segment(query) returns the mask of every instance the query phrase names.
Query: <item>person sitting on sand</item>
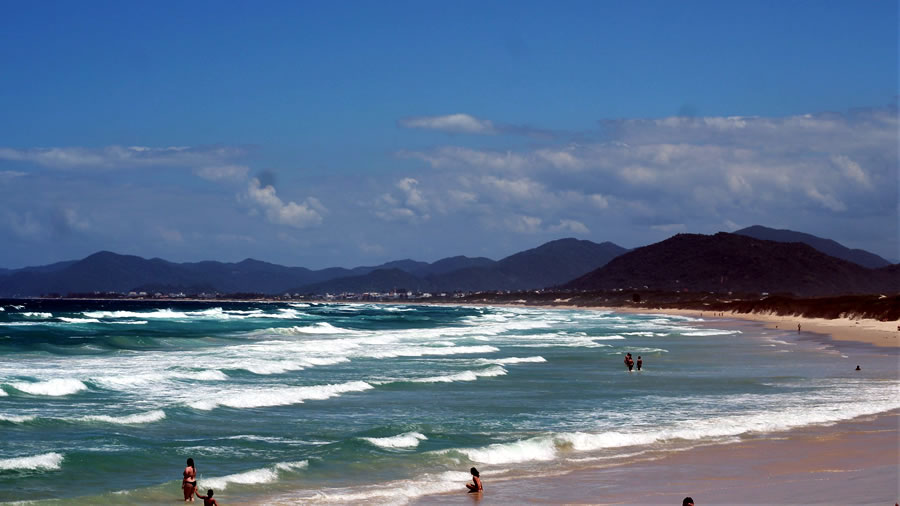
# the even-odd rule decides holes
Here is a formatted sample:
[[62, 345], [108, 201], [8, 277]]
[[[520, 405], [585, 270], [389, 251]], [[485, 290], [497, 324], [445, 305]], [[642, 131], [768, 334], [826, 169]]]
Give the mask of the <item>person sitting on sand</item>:
[[194, 498], [194, 493], [196, 489], [196, 472], [194, 462], [192, 458], [187, 458], [186, 466], [183, 472], [183, 478], [182, 485], [184, 500], [186, 502], [193, 502]]
[[483, 487], [478, 470], [474, 466], [470, 469], [473, 479], [473, 483], [466, 483], [466, 486], [470, 493], [478, 493], [483, 491]]
[[214, 490], [209, 488], [206, 497], [196, 492], [197, 497], [204, 500], [204, 506], [218, 506], [217, 500], [213, 499]]
[[636, 364], [636, 367], [637, 371], [641, 371], [642, 367], [642, 360], [641, 356], [638, 356]]

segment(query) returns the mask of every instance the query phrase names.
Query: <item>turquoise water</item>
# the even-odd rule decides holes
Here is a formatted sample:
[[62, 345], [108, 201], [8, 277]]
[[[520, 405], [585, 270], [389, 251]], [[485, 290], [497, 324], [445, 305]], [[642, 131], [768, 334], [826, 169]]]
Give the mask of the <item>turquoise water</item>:
[[[494, 480], [522, 476], [535, 476], [625, 459], [646, 451], [733, 440], [745, 434], [776, 432], [806, 425], [828, 423], [900, 408], [895, 353], [856, 374], [845, 351], [793, 333], [721, 325], [687, 317], [554, 309], [271, 303], [0, 301], [0, 501], [62, 499], [67, 503], [152, 503], [179, 500], [181, 471], [188, 456], [196, 461], [200, 489], [214, 488], [221, 502], [401, 502], [427, 494], [461, 489], [473, 464]], [[644, 371], [628, 373], [621, 360], [626, 351], [644, 358]]]

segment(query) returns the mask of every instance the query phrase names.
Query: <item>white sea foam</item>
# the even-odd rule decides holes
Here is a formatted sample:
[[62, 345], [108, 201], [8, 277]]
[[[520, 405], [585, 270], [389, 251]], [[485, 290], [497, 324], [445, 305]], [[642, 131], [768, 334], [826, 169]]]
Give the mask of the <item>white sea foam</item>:
[[309, 326], [297, 326], [282, 328], [278, 328], [268, 329], [268, 332], [276, 333], [284, 335], [323, 334], [336, 334], [353, 333], [354, 331], [334, 326], [327, 322], [319, 322]]
[[218, 477], [198, 479], [198, 488], [201, 489], [211, 488], [217, 491], [223, 490], [227, 488], [229, 484], [233, 484], [252, 485], [270, 483], [277, 480], [280, 471], [293, 471], [304, 469], [308, 466], [308, 461], [303, 461], [297, 462], [278, 463], [270, 468], [264, 468]]
[[313, 496], [297, 497], [285, 496], [283, 500], [279, 498], [274, 502], [301, 503], [373, 504], [404, 504], [414, 499], [427, 495], [456, 491], [460, 489], [460, 484], [471, 478], [468, 473], [453, 471], [422, 475], [414, 478], [352, 488], [339, 488], [319, 490]]
[[736, 330], [730, 330], [708, 329], [704, 329], [702, 330], [690, 330], [686, 332], [681, 332], [682, 335], [687, 336], [705, 336], [728, 335], [739, 334], [743, 332]]
[[[701, 441], [735, 437], [751, 433], [772, 433], [810, 425], [829, 424], [862, 416], [885, 412], [900, 408], [900, 396], [884, 398], [883, 387], [870, 388], [861, 384], [845, 386], [846, 393], [829, 392], [819, 405], [793, 406], [778, 410], [765, 409], [758, 412], [686, 420], [681, 423], [661, 428], [630, 432], [620, 431], [609, 431], [598, 433], [573, 432], [547, 435], [508, 443], [499, 443], [480, 448], [468, 448], [453, 450], [442, 450], [437, 453], [460, 452], [473, 461], [492, 465], [551, 460], [558, 458], [562, 453], [595, 451], [602, 449], [649, 445], [655, 443], [676, 440]], [[865, 402], [839, 401], [845, 396], [857, 391], [860, 399], [869, 399]]]
[[485, 369], [476, 371], [465, 371], [449, 375], [412, 379], [411, 382], [430, 383], [445, 383], [461, 381], [474, 381], [481, 377], [490, 377], [506, 375], [509, 372], [501, 366], [496, 366]]
[[42, 318], [44, 319], [53, 317], [52, 313], [46, 312], [24, 312], [23, 311], [22, 316], [30, 318]]
[[4, 415], [0, 414], [0, 421], [5, 421], [13, 423], [22, 423], [34, 420], [37, 418], [35, 415]]
[[348, 383], [295, 387], [286, 386], [249, 389], [242, 388], [223, 392], [212, 398], [196, 402], [188, 402], [193, 408], [204, 410], [211, 410], [218, 406], [223, 406], [235, 408], [251, 408], [298, 404], [308, 400], [323, 400], [349, 392], [359, 392], [374, 388], [371, 384], [361, 381], [353, 381]]
[[485, 363], [491, 363], [501, 365], [506, 365], [524, 363], [541, 363], [546, 362], [545, 358], [541, 356], [532, 356], [530, 357], [514, 357], [495, 359], [480, 359]]
[[427, 440], [426, 436], [417, 432], [408, 432], [394, 436], [378, 438], [372, 437], [362, 437], [362, 439], [380, 447], [387, 448], [414, 448], [418, 446], [420, 441]]
[[91, 421], [104, 422], [114, 424], [123, 424], [125, 425], [151, 423], [164, 419], [166, 416], [164, 410], [155, 410], [144, 413], [138, 413], [130, 415], [122, 416], [94, 415], [90, 415], [80, 418], [84, 421]]
[[472, 354], [491, 353], [498, 352], [499, 348], [487, 345], [479, 346], [465, 346], [443, 347], [417, 346], [412, 346], [389, 348], [370, 350], [366, 350], [363, 356], [374, 358], [415, 357], [424, 356], [445, 356], [463, 354]]
[[98, 323], [101, 321], [95, 318], [79, 318], [63, 317], [59, 317], [60, 320], [67, 323]]
[[87, 386], [79, 380], [70, 378], [58, 378], [49, 380], [36, 382], [18, 382], [9, 384], [14, 388], [20, 391], [34, 395], [55, 396], [63, 396], [72, 394], [87, 389]]
[[8, 394], [3, 388], [0, 388], [0, 397], [4, 397], [9, 395]]
[[53, 452], [38, 455], [6, 459], [0, 459], [0, 470], [54, 470], [59, 469], [63, 459], [63, 455]]

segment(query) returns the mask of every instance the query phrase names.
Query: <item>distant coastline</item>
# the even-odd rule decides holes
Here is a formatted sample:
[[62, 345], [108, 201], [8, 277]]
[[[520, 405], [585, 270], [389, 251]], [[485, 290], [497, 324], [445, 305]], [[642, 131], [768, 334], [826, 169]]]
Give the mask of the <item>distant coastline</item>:
[[574, 309], [594, 309], [636, 313], [664, 313], [706, 318], [725, 317], [761, 322], [768, 328], [794, 330], [799, 323], [801, 331], [826, 334], [839, 341], [853, 341], [883, 347], [900, 347], [900, 295], [853, 295], [834, 297], [798, 298], [783, 296], [762, 297], [750, 295], [728, 297], [704, 293], [619, 291], [595, 292], [550, 291], [480, 292], [443, 297], [416, 297], [412, 295], [391, 297], [299, 297], [265, 296], [258, 294], [227, 294], [211, 298], [175, 297], [155, 297], [139, 298], [118, 296], [88, 295], [81, 297], [46, 297], [33, 300], [131, 300], [139, 303], [164, 301], [204, 303], [229, 302], [286, 303], [365, 303], [390, 304], [490, 305]]

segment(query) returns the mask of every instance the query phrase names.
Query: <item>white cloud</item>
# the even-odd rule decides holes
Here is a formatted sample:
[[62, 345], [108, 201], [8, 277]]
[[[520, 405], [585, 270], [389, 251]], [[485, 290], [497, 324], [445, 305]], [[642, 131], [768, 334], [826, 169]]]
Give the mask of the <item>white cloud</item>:
[[91, 229], [91, 222], [80, 216], [76, 209], [67, 207], [59, 210], [64, 224], [68, 229], [73, 230], [86, 231]]
[[166, 227], [162, 226], [157, 226], [157, 234], [165, 241], [171, 243], [184, 243], [184, 238], [181, 232], [176, 229]]
[[572, 233], [582, 235], [587, 235], [591, 232], [584, 224], [576, 220], [562, 219], [558, 224], [549, 228], [549, 232], [562, 233]]
[[326, 210], [317, 199], [310, 197], [300, 204], [293, 202], [284, 203], [277, 195], [274, 187], [269, 185], [262, 187], [258, 179], [254, 178], [249, 182], [245, 198], [260, 209], [270, 223], [289, 226], [300, 229], [322, 224], [322, 213]]
[[654, 225], [650, 227], [651, 229], [668, 233], [675, 233], [684, 232], [687, 230], [687, 226], [682, 223], [673, 223], [671, 224], [664, 224]]
[[0, 184], [9, 182], [14, 179], [22, 177], [26, 175], [26, 173], [19, 171], [6, 170], [4, 171], [0, 171]]
[[6, 228], [19, 238], [32, 240], [41, 238], [45, 236], [47, 232], [46, 228], [34, 216], [31, 212], [18, 213], [10, 211], [3, 215], [3, 221]]
[[888, 213], [886, 206], [896, 200], [898, 121], [896, 108], [856, 110], [842, 114], [828, 113], [782, 117], [742, 117], [670, 118], [604, 121], [610, 141], [510, 150], [485, 150], [459, 146], [447, 146], [425, 151], [404, 151], [399, 156], [423, 160], [435, 168], [452, 168], [471, 184], [460, 190], [475, 194], [473, 201], [516, 207], [507, 211], [530, 215], [537, 209], [573, 209], [588, 202], [604, 210], [612, 198], [628, 201], [644, 200], [666, 204], [680, 221], [700, 215], [719, 223], [738, 212], [756, 209], [763, 215], [770, 213], [798, 212], [807, 205], [821, 206], [831, 213], [868, 215]]
[[387, 221], [403, 221], [411, 223], [419, 223], [430, 219], [429, 204], [418, 186], [420, 182], [413, 178], [403, 178], [394, 185], [399, 191], [399, 195], [395, 196], [389, 193], [383, 194], [377, 198], [374, 204], [376, 216]]
[[846, 177], [858, 183], [864, 187], [869, 188], [871, 187], [871, 183], [867, 175], [863, 169], [858, 163], [843, 155], [832, 155], [831, 160], [837, 167], [841, 169]]
[[400, 125], [407, 128], [427, 129], [443, 131], [453, 133], [484, 134], [496, 134], [497, 132], [493, 124], [490, 120], [483, 120], [463, 113], [440, 116], [427, 116], [406, 118], [399, 121]]
[[543, 220], [538, 217], [521, 215], [510, 216], [506, 221], [507, 227], [514, 232], [528, 234], [535, 234], [543, 231], [541, 227]]
[[240, 165], [220, 165], [216, 166], [207, 166], [194, 169], [194, 173], [200, 177], [212, 181], [233, 181], [240, 182], [245, 180], [249, 171], [248, 167]]
[[846, 205], [832, 195], [828, 194], [822, 194], [817, 188], [808, 188], [806, 194], [813, 200], [828, 209], [838, 212], [846, 210]]
[[0, 160], [24, 162], [56, 169], [119, 169], [166, 166], [179, 167], [202, 167], [219, 164], [226, 160], [232, 159], [245, 154], [243, 150], [235, 147], [188, 147], [180, 146], [156, 148], [139, 146], [126, 147], [113, 145], [101, 148], [61, 147], [22, 149], [0, 147]]

